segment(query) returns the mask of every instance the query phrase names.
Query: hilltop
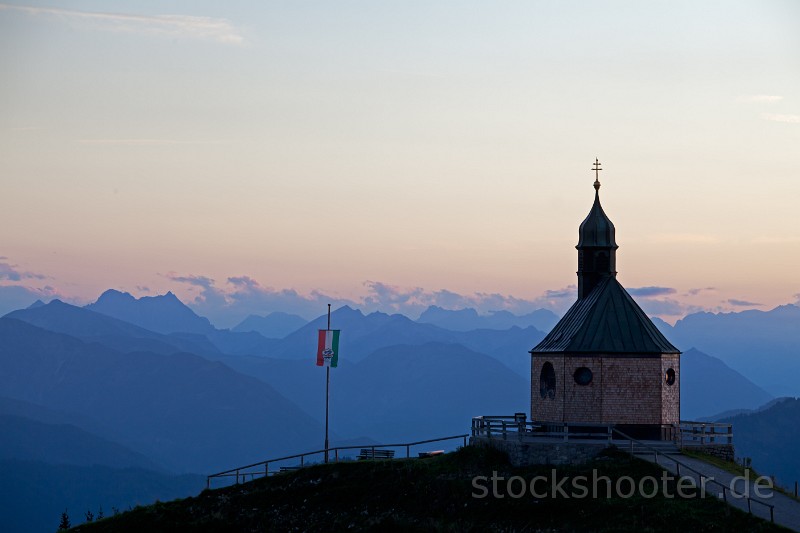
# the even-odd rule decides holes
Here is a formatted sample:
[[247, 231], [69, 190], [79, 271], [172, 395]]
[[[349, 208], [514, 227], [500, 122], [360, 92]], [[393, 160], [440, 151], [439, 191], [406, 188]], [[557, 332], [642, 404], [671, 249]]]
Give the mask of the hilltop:
[[[80, 525], [73, 530], [88, 533], [167, 530], [194, 531], [337, 531], [341, 530], [402, 531], [454, 530], [461, 531], [586, 531], [606, 532], [743, 531], [760, 532], [785, 531], [779, 527], [728, 507], [714, 498], [668, 499], [661, 494], [651, 499], [640, 497], [623, 498], [613, 493], [609, 498], [562, 498], [536, 498], [528, 492], [521, 498], [511, 498], [504, 482], [498, 484], [505, 497], [491, 497], [492, 483], [487, 481], [489, 497], [473, 498], [472, 493], [481, 493], [473, 485], [474, 476], [521, 476], [529, 482], [536, 476], [551, 476], [553, 466], [545, 465], [522, 468], [511, 467], [503, 453], [476, 447], [468, 447], [436, 458], [354, 462], [312, 466], [296, 471], [216, 490], [206, 490], [196, 497], [143, 507], [90, 524]], [[661, 477], [660, 468], [612, 449], [584, 466], [558, 467], [557, 477], [592, 476], [593, 469], [612, 480], [628, 475], [638, 481], [646, 476]], [[512, 491], [520, 492], [522, 484], [517, 482]], [[669, 490], [675, 494], [674, 481]]]

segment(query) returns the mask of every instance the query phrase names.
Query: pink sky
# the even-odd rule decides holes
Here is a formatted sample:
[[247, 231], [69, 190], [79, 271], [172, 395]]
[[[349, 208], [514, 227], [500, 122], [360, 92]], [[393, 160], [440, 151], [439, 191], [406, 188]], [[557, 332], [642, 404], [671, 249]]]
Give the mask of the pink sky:
[[313, 301], [312, 291], [358, 303], [375, 296], [368, 281], [393, 286], [399, 295], [456, 292], [480, 307], [482, 293], [564, 308], [544, 295], [575, 284], [577, 226], [592, 206], [591, 162], [600, 157], [603, 205], [617, 227], [619, 280], [628, 288], [659, 287], [654, 296], [638, 296], [644, 308], [672, 320], [691, 310], [765, 309], [797, 299], [796, 265], [800, 263], [800, 226], [794, 222], [800, 190], [800, 94], [800, 38], [793, 23], [800, 18], [800, 5], [789, 2], [726, 2], [724, 6], [684, 1], [656, 4], [510, 2], [501, 10], [488, 5], [466, 9], [457, 1], [418, 5], [244, 4], [173, 3], [168, 14], [134, 2], [120, 2], [100, 14], [89, 1], [67, 1], [55, 9], [20, 2], [0, 4], [0, 59], [5, 75], [0, 91], [0, 250], [6, 307], [25, 298], [26, 289], [81, 302], [93, 300], [106, 288], [124, 289], [138, 295], [172, 290], [190, 302], [199, 288], [170, 278], [200, 276], [215, 280], [216, 295], [241, 293], [243, 286], [225, 281], [243, 275], [258, 281], [261, 296], [292, 288]]

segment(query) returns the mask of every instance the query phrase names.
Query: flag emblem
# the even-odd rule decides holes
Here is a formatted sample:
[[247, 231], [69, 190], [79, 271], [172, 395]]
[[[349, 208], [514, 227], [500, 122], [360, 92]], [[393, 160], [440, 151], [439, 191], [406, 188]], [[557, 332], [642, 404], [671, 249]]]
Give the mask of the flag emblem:
[[317, 356], [316, 366], [322, 366], [338, 367], [339, 339], [340, 330], [331, 330], [319, 330]]

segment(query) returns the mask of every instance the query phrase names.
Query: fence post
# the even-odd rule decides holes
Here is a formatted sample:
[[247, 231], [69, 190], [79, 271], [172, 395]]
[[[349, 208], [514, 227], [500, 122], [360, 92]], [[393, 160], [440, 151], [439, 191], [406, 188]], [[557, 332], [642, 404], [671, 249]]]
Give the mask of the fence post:
[[467, 445], [467, 437], [465, 436], [463, 436], [463, 447], [466, 447]]
[[265, 477], [268, 477], [269, 475], [269, 462], [265, 462]]
[[207, 490], [210, 489], [210, 476], [208, 476], [207, 479]]
[[333, 451], [335, 451], [335, 461], [337, 464], [339, 459], [338, 452], [338, 448], [337, 448]]
[[301, 467], [304, 466], [304, 457], [302, 454], [300, 457], [300, 463]]
[[236, 471], [236, 484], [239, 484], [239, 472], [240, 472], [238, 468]]
[[568, 442], [568, 424], [566, 423], [564, 423], [563, 430], [563, 438], [564, 442]]
[[507, 440], [507, 432], [506, 421], [504, 420], [500, 423], [502, 423], [502, 428], [503, 440]]
[[371, 457], [374, 461], [375, 457], [375, 447], [374, 445], [371, 447], [372, 457]]
[[406, 445], [406, 457], [409, 458], [410, 458], [410, 446], [408, 445]]

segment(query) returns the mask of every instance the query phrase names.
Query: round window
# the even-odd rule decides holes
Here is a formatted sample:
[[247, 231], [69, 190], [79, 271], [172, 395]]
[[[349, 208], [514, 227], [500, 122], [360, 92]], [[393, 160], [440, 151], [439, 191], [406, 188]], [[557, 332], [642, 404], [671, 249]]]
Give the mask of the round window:
[[540, 373], [540, 394], [541, 398], [555, 398], [555, 394], [556, 378], [553, 365], [549, 362], [545, 362]]
[[676, 374], [674, 369], [672, 368], [668, 368], [665, 373], [665, 380], [666, 384], [671, 386], [675, 383], [676, 379]]
[[588, 385], [592, 382], [593, 378], [593, 372], [589, 368], [585, 367], [580, 367], [575, 370], [573, 375], [575, 382], [579, 385], [584, 386]]

